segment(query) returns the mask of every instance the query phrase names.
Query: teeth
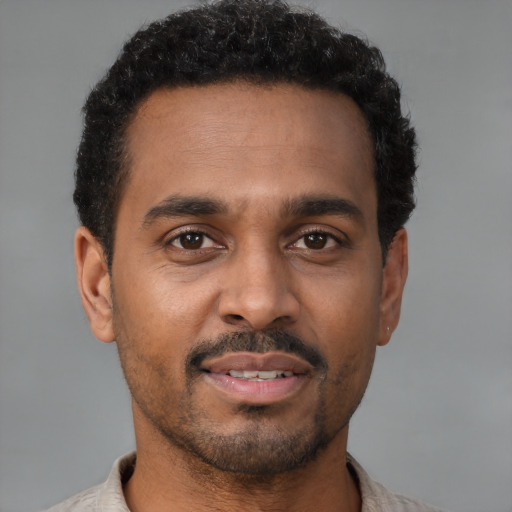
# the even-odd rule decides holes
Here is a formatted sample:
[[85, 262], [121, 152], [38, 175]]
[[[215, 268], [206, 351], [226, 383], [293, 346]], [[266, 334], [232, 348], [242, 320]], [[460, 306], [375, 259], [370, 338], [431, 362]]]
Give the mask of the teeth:
[[291, 377], [294, 373], [291, 371], [274, 370], [268, 371], [243, 371], [231, 370], [228, 372], [230, 376], [238, 378], [256, 380], [260, 381], [263, 380], [269, 380], [278, 378]]
[[277, 376], [278, 371], [259, 371], [258, 374], [258, 378], [263, 379], [275, 379]]

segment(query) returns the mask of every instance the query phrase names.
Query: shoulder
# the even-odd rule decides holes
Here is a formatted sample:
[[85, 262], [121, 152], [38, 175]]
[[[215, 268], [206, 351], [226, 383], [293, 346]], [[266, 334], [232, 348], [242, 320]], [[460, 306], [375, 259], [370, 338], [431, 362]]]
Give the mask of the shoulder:
[[367, 500], [367, 508], [363, 508], [364, 512], [443, 512], [441, 509], [434, 507], [419, 500], [415, 499], [399, 494], [390, 491], [382, 487], [383, 491], [380, 496], [371, 498]]
[[97, 506], [98, 496], [102, 486], [98, 485], [89, 489], [85, 490], [62, 502], [52, 507], [45, 512], [94, 512], [99, 510]]
[[434, 507], [423, 502], [397, 493], [392, 492], [379, 483], [372, 480], [363, 468], [350, 456], [348, 458], [348, 465], [358, 481], [362, 498], [362, 512], [443, 512], [441, 509]]
[[123, 484], [130, 478], [135, 464], [136, 456], [135, 451], [116, 460], [108, 478], [104, 483], [81, 492], [45, 511], [46, 512], [129, 512], [123, 493]]

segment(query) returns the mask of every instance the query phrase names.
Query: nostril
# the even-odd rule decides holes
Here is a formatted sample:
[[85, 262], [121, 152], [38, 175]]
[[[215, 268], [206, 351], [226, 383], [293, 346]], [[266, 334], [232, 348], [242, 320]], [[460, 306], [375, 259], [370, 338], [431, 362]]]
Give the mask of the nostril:
[[246, 323], [248, 324], [248, 323], [244, 317], [244, 316], [237, 314], [229, 314], [224, 317], [224, 321], [232, 325], [240, 326]]

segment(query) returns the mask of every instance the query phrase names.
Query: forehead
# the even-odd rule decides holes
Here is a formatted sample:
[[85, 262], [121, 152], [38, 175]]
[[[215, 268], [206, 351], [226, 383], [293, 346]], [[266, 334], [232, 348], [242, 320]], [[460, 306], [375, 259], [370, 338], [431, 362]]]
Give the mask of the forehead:
[[140, 106], [127, 132], [129, 171], [128, 185], [121, 206], [127, 201], [133, 206], [149, 207], [171, 194], [222, 196], [224, 202], [242, 202], [267, 199], [274, 195], [278, 199], [293, 195], [336, 193], [335, 189], [341, 185], [355, 196], [368, 194], [368, 187], [375, 197], [373, 147], [364, 117], [353, 101], [342, 94], [287, 85], [258, 86], [241, 83], [157, 90], [149, 96]]

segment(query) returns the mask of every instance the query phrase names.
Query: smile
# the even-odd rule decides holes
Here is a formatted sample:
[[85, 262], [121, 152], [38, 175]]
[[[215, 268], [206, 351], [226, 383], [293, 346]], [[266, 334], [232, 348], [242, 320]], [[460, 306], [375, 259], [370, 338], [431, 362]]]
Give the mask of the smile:
[[268, 405], [288, 399], [301, 390], [306, 383], [310, 381], [306, 376], [312, 371], [312, 367], [301, 358], [292, 354], [273, 352], [262, 354], [244, 352], [240, 353], [229, 353], [217, 358], [205, 361], [201, 368], [206, 382], [214, 388], [214, 392], [220, 392], [221, 396], [229, 402], [256, 405]]
[[247, 380], [258, 381], [263, 381], [276, 379], [290, 377], [294, 375], [292, 371], [286, 370], [263, 370], [245, 371], [231, 370], [226, 373], [233, 377], [239, 378]]
[[220, 374], [229, 374], [234, 377], [247, 378], [273, 379], [284, 376], [289, 378], [290, 374], [306, 374], [312, 372], [313, 366], [297, 355], [288, 353], [275, 351], [275, 352], [258, 353], [248, 352], [231, 352], [217, 357], [206, 359], [201, 366], [201, 370], [211, 373]]

